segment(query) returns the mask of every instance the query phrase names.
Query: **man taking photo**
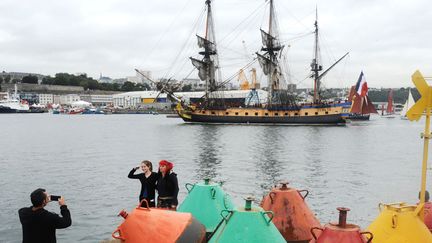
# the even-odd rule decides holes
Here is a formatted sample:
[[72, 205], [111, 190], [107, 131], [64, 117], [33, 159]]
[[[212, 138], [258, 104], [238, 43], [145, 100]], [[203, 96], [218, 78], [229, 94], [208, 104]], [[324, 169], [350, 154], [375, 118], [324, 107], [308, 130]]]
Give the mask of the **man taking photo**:
[[32, 192], [30, 196], [31, 200], [33, 206], [22, 208], [19, 211], [19, 217], [22, 225], [23, 237], [23, 243], [56, 243], [56, 235], [55, 233], [56, 229], [68, 228], [71, 224], [71, 218], [70, 213], [66, 205], [63, 197], [58, 198], [58, 202], [60, 206], [60, 212], [62, 216], [45, 210], [44, 208], [52, 199], [56, 200], [55, 196], [49, 196], [44, 189], [40, 188]]

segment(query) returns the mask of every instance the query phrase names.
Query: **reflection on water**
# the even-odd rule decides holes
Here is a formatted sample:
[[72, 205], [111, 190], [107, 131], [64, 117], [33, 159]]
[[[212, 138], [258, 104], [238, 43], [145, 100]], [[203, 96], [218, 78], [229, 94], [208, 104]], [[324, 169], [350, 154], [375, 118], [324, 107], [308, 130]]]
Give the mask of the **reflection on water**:
[[259, 133], [260, 140], [255, 143], [257, 143], [257, 147], [251, 151], [256, 159], [255, 164], [258, 170], [257, 180], [259, 184], [261, 191], [265, 193], [269, 191], [272, 187], [278, 183], [284, 167], [283, 162], [280, 160], [279, 155], [282, 149], [283, 142], [281, 139], [280, 129], [277, 127], [265, 126]]
[[214, 180], [218, 177], [219, 173], [218, 171], [221, 161], [220, 157], [224, 150], [221, 148], [221, 144], [219, 131], [220, 127], [212, 125], [201, 125], [197, 132], [198, 137], [195, 141], [195, 149], [198, 153], [198, 157], [194, 159], [196, 165], [195, 172], [197, 176], [200, 181], [207, 178]]

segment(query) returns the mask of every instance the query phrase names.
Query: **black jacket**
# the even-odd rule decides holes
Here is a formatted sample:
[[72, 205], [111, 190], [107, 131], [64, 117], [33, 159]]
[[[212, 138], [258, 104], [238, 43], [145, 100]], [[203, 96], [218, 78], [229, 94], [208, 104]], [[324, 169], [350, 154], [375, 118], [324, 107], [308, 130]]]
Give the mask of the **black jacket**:
[[178, 200], [177, 198], [179, 190], [177, 177], [176, 173], [172, 172], [169, 174], [165, 175], [165, 177], [162, 177], [162, 175], [159, 171], [159, 177], [157, 183], [158, 196], [161, 197], [172, 197], [173, 203], [173, 205], [178, 205]]
[[[134, 174], [136, 170], [134, 167], [128, 174], [128, 178], [135, 179], [139, 179], [141, 183], [141, 189], [139, 197], [140, 202], [144, 198], [150, 201], [155, 199], [155, 193], [156, 183], [158, 178], [158, 174], [154, 172], [152, 172], [150, 176], [147, 179], [144, 174], [145, 173], [142, 173], [134, 175]], [[147, 195], [145, 197], [144, 193], [145, 194]]]
[[66, 205], [62, 205], [64, 206], [60, 206], [61, 212], [62, 217], [57, 214], [48, 211], [43, 208], [33, 212], [32, 207], [26, 207], [19, 210], [19, 215], [20, 221], [22, 225], [23, 237], [23, 243], [56, 243], [56, 229], [60, 229], [69, 227], [72, 223], [70, 213]]

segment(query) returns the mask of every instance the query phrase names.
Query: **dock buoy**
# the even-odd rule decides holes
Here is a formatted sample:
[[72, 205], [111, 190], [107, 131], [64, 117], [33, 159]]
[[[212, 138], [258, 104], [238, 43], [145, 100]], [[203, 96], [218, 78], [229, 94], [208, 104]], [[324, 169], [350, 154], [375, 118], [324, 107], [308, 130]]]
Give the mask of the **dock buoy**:
[[380, 214], [367, 229], [372, 232], [374, 236], [373, 243], [397, 243], [401, 242], [418, 243], [432, 243], [432, 235], [426, 226], [420, 218], [419, 214], [423, 206], [421, 204], [417, 205], [408, 205], [404, 203], [395, 203], [391, 204], [379, 204]]
[[245, 207], [240, 207], [233, 210], [224, 210], [220, 213], [223, 219], [210, 239], [208, 243], [282, 243], [286, 242], [272, 222], [273, 214], [271, 211], [265, 211], [260, 207], [252, 207], [253, 198], [247, 198]]
[[210, 183], [210, 179], [205, 179], [203, 183], [190, 184], [186, 184], [185, 186], [188, 192], [188, 195], [178, 209], [179, 212], [188, 212], [190, 213], [205, 226], [208, 233], [212, 233], [216, 227], [222, 219], [221, 212], [223, 210], [230, 210], [234, 209], [234, 205], [229, 195], [225, 193], [219, 184], [215, 183]]
[[281, 182], [279, 185], [272, 189], [270, 193], [264, 197], [261, 203], [261, 207], [265, 210], [273, 211], [274, 215], [273, 222], [288, 243], [294, 242], [297, 243], [307, 243], [312, 239], [312, 235], [310, 229], [314, 227], [321, 227], [320, 223], [313, 213], [306, 204], [305, 199], [309, 192], [306, 190], [298, 190], [287, 187], [288, 182]]
[[183, 213], [167, 210], [149, 208], [147, 201], [143, 200], [147, 206], [145, 207], [141, 207], [141, 202], [129, 215], [124, 209], [118, 214], [126, 220], [112, 233], [112, 237], [120, 240], [125, 243], [140, 243], [145, 242], [164, 243], [179, 242], [186, 243], [193, 242], [199, 243], [206, 242], [205, 231], [205, 227], [199, 222], [189, 213]]
[[[346, 224], [347, 212], [351, 209], [340, 207], [336, 209], [339, 210], [339, 223], [329, 223], [324, 226], [324, 228], [316, 227], [312, 228], [311, 231], [314, 239], [310, 243], [359, 243], [372, 242], [373, 237], [372, 233], [368, 232], [361, 232], [359, 226], [352, 224]], [[318, 237], [317, 233], [321, 233]], [[373, 242], [375, 243], [375, 239]]]

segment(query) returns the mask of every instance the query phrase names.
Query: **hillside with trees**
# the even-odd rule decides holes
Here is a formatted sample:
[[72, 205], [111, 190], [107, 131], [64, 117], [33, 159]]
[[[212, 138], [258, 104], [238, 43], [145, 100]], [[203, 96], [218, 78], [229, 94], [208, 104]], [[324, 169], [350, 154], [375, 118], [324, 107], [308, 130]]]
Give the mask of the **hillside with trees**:
[[90, 77], [85, 74], [78, 75], [74, 75], [66, 73], [58, 73], [53, 77], [49, 77], [51, 76], [46, 77], [42, 80], [42, 84], [55, 85], [80, 86], [87, 90], [94, 90], [117, 91], [122, 91], [126, 92], [131, 91], [139, 91], [150, 90], [150, 86], [145, 83], [143, 84], [139, 83], [137, 84], [127, 81], [122, 84], [114, 83], [100, 83], [96, 80]]

